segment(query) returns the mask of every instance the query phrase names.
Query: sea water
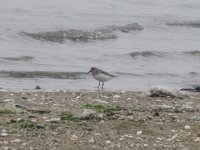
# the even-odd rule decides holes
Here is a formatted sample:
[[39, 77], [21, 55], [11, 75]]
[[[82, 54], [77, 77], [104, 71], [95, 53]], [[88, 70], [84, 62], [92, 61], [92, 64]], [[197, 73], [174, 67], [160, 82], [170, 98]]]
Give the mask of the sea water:
[[33, 90], [37, 84], [44, 90], [95, 90], [98, 83], [91, 75], [85, 74], [90, 68], [94, 66], [109, 72], [117, 76], [110, 81], [106, 82], [104, 86], [106, 90], [146, 90], [153, 86], [166, 86], [179, 89], [180, 88], [189, 87], [200, 84], [200, 0], [102, 0], [42, 0], [0, 0], [0, 88], [7, 90]]

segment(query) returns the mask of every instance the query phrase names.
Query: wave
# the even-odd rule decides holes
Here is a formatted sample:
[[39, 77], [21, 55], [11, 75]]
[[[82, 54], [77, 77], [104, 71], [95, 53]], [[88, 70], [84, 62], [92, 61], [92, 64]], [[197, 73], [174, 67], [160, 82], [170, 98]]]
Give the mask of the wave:
[[65, 40], [69, 40], [77, 42], [81, 41], [86, 42], [90, 40], [101, 40], [114, 39], [118, 38], [117, 33], [116, 35], [115, 31], [120, 31], [126, 33], [133, 31], [139, 30], [139, 31], [143, 30], [143, 27], [136, 23], [131, 23], [133, 24], [128, 24], [124, 26], [116, 26], [118, 25], [106, 26], [106, 27], [91, 31], [77, 30], [73, 29], [67, 30], [62, 30], [49, 32], [45, 32], [33, 33], [21, 32], [24, 34], [34, 39], [47, 41], [54, 42], [62, 42]]
[[198, 72], [190, 72], [188, 73], [189, 75], [194, 77], [195, 76], [200, 76], [200, 73]]
[[182, 53], [195, 56], [200, 56], [200, 51], [196, 50], [192, 51], [184, 52]]
[[0, 70], [0, 77], [3, 78], [11, 77], [16, 78], [47, 78], [64, 79], [80, 79], [84, 78], [85, 73], [83, 72], [58, 72], [42, 71], [6, 71], [2, 70], [1, 72]]
[[133, 58], [142, 57], [150, 58], [148, 57], [156, 57], [154, 56], [159, 57], [164, 57], [165, 55], [166, 54], [159, 52], [147, 51], [144, 51], [140, 52], [132, 52], [128, 54]]
[[174, 73], [145, 73], [145, 75], [149, 76], [162, 77], [179, 77], [179, 75]]
[[29, 61], [35, 58], [31, 56], [21, 56], [19, 57], [0, 57], [0, 59], [2, 59], [12, 61]]
[[178, 22], [166, 23], [167, 25], [174, 26], [184, 26], [193, 27], [200, 28], [200, 21], [184, 21], [182, 22]]

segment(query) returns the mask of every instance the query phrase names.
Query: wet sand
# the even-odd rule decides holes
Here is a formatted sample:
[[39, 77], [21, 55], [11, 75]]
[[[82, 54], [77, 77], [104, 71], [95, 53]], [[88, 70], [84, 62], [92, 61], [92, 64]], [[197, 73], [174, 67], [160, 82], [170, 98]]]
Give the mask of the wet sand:
[[200, 94], [196, 93], [184, 94], [153, 94], [142, 92], [130, 92], [126, 91], [112, 92], [106, 91], [102, 92], [94, 91], [82, 91], [78, 92], [68, 91], [61, 91], [51, 92], [35, 91], [33, 92], [0, 92], [0, 145], [1, 149], [20, 150], [69, 150], [94, 150], [113, 150], [119, 149], [124, 150], [132, 149], [139, 150], [147, 149], [188, 150], [194, 150], [199, 149], [200, 143]]

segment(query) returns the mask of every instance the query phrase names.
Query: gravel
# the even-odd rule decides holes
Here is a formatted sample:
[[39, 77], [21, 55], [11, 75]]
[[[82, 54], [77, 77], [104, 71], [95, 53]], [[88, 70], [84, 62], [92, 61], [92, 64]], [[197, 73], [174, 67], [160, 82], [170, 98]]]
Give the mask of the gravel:
[[37, 91], [31, 92], [0, 92], [0, 147], [3, 149], [16, 149], [39, 150], [61, 150], [65, 149], [74, 150], [85, 150], [89, 149], [96, 150], [114, 150], [119, 149], [130, 150], [134, 149], [139, 150], [155, 149], [159, 150], [164, 149], [168, 150], [172, 149], [183, 150], [183, 149], [194, 150], [199, 149], [200, 143], [200, 120], [199, 116], [200, 100], [200, 94], [196, 93], [172, 95], [167, 92], [161, 94], [157, 93], [155, 94], [142, 92], [120, 91], [113, 92], [109, 91], [57, 91], [55, 92]]

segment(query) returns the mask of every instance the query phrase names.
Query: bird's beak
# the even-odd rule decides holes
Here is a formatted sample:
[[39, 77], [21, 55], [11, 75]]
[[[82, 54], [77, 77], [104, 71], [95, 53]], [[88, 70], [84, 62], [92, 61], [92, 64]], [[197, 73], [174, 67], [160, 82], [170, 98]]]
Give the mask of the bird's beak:
[[85, 74], [89, 74], [91, 71], [90, 69], [90, 71]]

